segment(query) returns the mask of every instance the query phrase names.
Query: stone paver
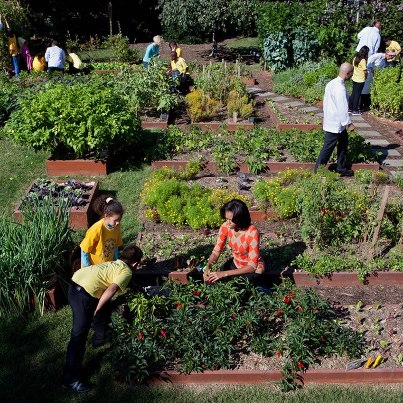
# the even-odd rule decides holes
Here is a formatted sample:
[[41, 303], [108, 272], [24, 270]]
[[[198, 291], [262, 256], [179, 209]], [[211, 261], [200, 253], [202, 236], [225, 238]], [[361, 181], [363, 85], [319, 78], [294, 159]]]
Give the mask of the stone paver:
[[325, 113], [322, 112], [314, 114], [316, 115], [323, 118], [324, 114]]
[[309, 107], [301, 108], [299, 109], [305, 112], [311, 112], [318, 111], [319, 109], [319, 108], [313, 106]]
[[373, 148], [372, 151], [375, 154], [380, 152], [385, 157], [401, 157], [401, 155], [398, 151], [393, 149], [379, 148]]
[[357, 121], [361, 122], [365, 122], [365, 120], [362, 116], [356, 115], [358, 116], [352, 116], [351, 114], [351, 117], [352, 121], [357, 122]]
[[[265, 92], [263, 93], [258, 93], [257, 96], [262, 97], [269, 97], [277, 94], [270, 92]], [[286, 99], [288, 99], [287, 97]]]
[[272, 98], [273, 101], [278, 102], [282, 102], [288, 100], [289, 98], [282, 96], [279, 96]]
[[371, 127], [369, 123], [365, 122], [359, 122], [355, 123], [355, 122], [353, 123], [355, 127], [364, 128]]
[[401, 171], [390, 171], [390, 173], [393, 177], [400, 176], [403, 174]]
[[381, 139], [370, 139], [366, 142], [368, 142], [373, 146], [388, 146], [390, 144], [387, 140]]
[[295, 107], [303, 105], [306, 105], [302, 102], [298, 101], [293, 101], [286, 104], [290, 106], [292, 107]]
[[402, 167], [403, 169], [403, 159], [385, 159], [384, 162], [385, 165], [387, 165], [395, 167]]
[[266, 91], [258, 87], [250, 87], [246, 89], [248, 93], [252, 94], [261, 93], [265, 92]]
[[366, 138], [369, 137], [382, 137], [382, 136], [378, 131], [370, 130], [358, 130], [357, 133], [362, 136]]

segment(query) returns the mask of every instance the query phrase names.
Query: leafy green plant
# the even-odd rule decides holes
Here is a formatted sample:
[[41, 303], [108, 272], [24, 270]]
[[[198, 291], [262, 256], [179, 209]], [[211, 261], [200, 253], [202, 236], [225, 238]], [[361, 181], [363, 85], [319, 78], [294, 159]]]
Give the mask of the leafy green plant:
[[216, 162], [218, 169], [225, 173], [230, 173], [234, 171], [237, 165], [235, 158], [235, 152], [233, 148], [231, 143], [225, 140], [217, 140], [213, 147], [212, 154], [215, 162]]
[[197, 89], [186, 95], [185, 100], [187, 107], [187, 111], [192, 123], [201, 121], [201, 120], [213, 117], [219, 112], [220, 105], [215, 99], [210, 97], [205, 94], [202, 90]]
[[113, 35], [107, 37], [103, 43], [103, 47], [108, 48], [112, 50], [113, 56], [116, 60], [121, 62], [137, 60], [139, 58], [139, 54], [137, 50], [130, 48], [129, 41], [128, 37], [124, 36], [120, 33]]
[[21, 100], [19, 109], [14, 111], [6, 125], [4, 131], [18, 143], [31, 145], [36, 150], [48, 150], [56, 157], [59, 152], [64, 158], [70, 153], [79, 158], [110, 148], [112, 144], [126, 144], [135, 143], [139, 136], [140, 121], [131, 115], [127, 101], [113, 91], [113, 89], [101, 87], [97, 81], [93, 83], [75, 84], [68, 86], [61, 84], [56, 84], [41, 92], [33, 94], [26, 98]]

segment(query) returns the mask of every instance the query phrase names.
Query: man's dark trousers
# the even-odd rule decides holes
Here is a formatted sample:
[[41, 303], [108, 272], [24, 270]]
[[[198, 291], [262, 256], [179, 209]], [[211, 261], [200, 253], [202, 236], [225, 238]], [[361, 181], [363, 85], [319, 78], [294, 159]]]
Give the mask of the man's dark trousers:
[[348, 145], [348, 134], [345, 128], [341, 133], [337, 133], [325, 132], [325, 136], [324, 143], [317, 160], [315, 167], [315, 173], [320, 165], [326, 165], [329, 160], [337, 143], [337, 171], [342, 172], [346, 169], [345, 166], [346, 156]]
[[63, 374], [63, 379], [64, 383], [69, 384], [80, 380], [80, 373], [84, 357], [87, 337], [92, 324], [94, 330], [93, 345], [97, 346], [105, 341], [105, 333], [110, 320], [111, 313], [109, 303], [94, 317], [94, 313], [98, 304], [99, 300], [93, 297], [81, 287], [74, 283], [69, 285], [68, 295], [68, 299], [72, 309], [73, 315], [73, 324], [70, 341], [67, 348], [67, 352], [66, 361]]

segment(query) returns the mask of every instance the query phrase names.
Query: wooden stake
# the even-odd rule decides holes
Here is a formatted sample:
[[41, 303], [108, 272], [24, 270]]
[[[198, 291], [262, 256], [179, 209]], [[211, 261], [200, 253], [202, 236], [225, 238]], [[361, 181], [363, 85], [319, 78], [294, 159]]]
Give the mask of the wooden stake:
[[377, 216], [376, 221], [376, 225], [371, 245], [368, 254], [366, 261], [368, 265], [372, 259], [375, 253], [375, 249], [378, 239], [382, 220], [387, 202], [389, 194], [390, 186], [386, 186], [383, 195], [379, 210]]

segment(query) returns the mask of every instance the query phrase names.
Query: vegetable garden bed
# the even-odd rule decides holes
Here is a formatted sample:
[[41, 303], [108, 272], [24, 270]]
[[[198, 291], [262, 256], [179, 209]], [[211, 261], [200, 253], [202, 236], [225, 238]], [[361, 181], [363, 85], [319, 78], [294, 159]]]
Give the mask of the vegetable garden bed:
[[[56, 193], [60, 193], [64, 197], [69, 197], [68, 192], [72, 193], [73, 203], [73, 207], [70, 208], [70, 218], [69, 223], [71, 228], [76, 229], [87, 229], [92, 223], [93, 216], [92, 203], [98, 191], [98, 181], [85, 182], [67, 181], [49, 181], [43, 180], [44, 184], [38, 184], [38, 180], [34, 180], [29, 187], [24, 196], [18, 203], [14, 212], [14, 219], [21, 222], [22, 216], [21, 209], [23, 208], [23, 204], [28, 201], [30, 196], [42, 198], [51, 196], [57, 202], [58, 195]], [[74, 194], [74, 189], [79, 189], [80, 191]], [[67, 187], [71, 188], [71, 190], [62, 190]], [[53, 186], [49, 191], [49, 185]], [[38, 192], [43, 192], [38, 196]], [[81, 188], [84, 186], [83, 191]], [[46, 195], [44, 192], [45, 188]]]
[[110, 163], [109, 159], [102, 160], [88, 159], [71, 159], [67, 160], [51, 159], [46, 159], [46, 172], [48, 176], [104, 176], [108, 174]]
[[296, 129], [304, 131], [308, 131], [322, 128], [322, 125], [320, 124], [320, 120], [309, 112], [304, 114], [301, 112], [299, 112], [297, 108], [288, 107], [288, 109], [285, 104], [271, 102], [267, 102], [266, 106], [268, 113], [276, 128], [280, 130], [285, 130]]

